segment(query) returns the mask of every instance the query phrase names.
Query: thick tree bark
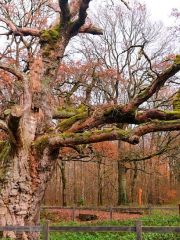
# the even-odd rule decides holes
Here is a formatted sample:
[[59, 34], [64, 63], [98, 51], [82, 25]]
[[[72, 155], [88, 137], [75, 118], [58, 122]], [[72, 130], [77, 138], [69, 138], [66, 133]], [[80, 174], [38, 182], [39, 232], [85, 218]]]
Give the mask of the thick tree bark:
[[[55, 164], [54, 157], [58, 157], [55, 155], [51, 157], [47, 157], [45, 154], [41, 159], [32, 155], [30, 148], [23, 147], [10, 150], [6, 157], [4, 164], [4, 168], [1, 173], [1, 189], [0, 196], [1, 194], [0, 207], [0, 225], [4, 226], [7, 225], [17, 225], [21, 226], [26, 225], [39, 225], [39, 207], [44, 195], [45, 190], [48, 182], [53, 172]], [[21, 239], [39, 239], [39, 235], [35, 233], [20, 233], [16, 234], [12, 232], [4, 233], [3, 237], [7, 237]]]

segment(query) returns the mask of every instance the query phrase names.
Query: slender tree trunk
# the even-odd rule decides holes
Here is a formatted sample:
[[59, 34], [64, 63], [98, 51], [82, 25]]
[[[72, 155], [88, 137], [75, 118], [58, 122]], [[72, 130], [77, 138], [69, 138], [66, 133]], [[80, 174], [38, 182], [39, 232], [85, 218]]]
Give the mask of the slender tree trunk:
[[126, 174], [126, 170], [125, 163], [123, 161], [119, 160], [118, 163], [118, 205], [122, 205], [127, 204], [127, 189]]
[[133, 199], [134, 195], [133, 197], [134, 193], [135, 181], [137, 177], [137, 162], [135, 161], [133, 162], [134, 166], [134, 173], [132, 182], [131, 191], [131, 196], [132, 204], [134, 201], [134, 197]]
[[101, 166], [101, 160], [98, 160], [98, 206], [102, 206], [103, 205], [102, 194], [102, 181]]
[[66, 182], [65, 167], [65, 162], [63, 161], [61, 161], [61, 165], [60, 169], [61, 171], [62, 185], [62, 204], [63, 206], [67, 206], [66, 199]]

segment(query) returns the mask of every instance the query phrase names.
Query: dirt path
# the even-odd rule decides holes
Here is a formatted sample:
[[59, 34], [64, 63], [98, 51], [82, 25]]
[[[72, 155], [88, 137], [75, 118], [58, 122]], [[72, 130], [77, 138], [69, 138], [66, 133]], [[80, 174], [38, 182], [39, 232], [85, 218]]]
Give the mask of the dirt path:
[[[64, 221], [68, 221], [66, 222], [72, 221], [72, 210], [66, 209], [54, 210], [56, 209], [51, 209], [47, 210], [46, 208], [46, 211], [42, 213], [41, 218], [45, 217], [45, 218], [50, 220], [53, 221], [57, 221], [61, 222]], [[105, 220], [107, 221], [110, 220], [110, 213], [105, 211], [91, 210], [75, 210], [75, 221], [79, 222], [83, 222], [79, 220], [79, 214], [90, 214], [97, 215], [98, 219], [99, 220], [93, 220], [93, 222]], [[131, 219], [135, 219], [143, 215], [138, 214], [133, 214], [125, 213], [113, 212], [113, 218], [114, 220]]]

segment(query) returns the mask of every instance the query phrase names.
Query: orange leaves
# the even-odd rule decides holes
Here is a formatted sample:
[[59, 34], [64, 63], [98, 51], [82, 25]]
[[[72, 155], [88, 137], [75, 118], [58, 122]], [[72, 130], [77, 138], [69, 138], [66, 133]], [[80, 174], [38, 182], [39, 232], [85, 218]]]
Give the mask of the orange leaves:
[[95, 153], [96, 153], [100, 156], [102, 157], [103, 156], [109, 158], [107, 159], [116, 160], [118, 159], [118, 151], [116, 143], [110, 142], [99, 142], [101, 143], [97, 143], [93, 144], [94, 149]]

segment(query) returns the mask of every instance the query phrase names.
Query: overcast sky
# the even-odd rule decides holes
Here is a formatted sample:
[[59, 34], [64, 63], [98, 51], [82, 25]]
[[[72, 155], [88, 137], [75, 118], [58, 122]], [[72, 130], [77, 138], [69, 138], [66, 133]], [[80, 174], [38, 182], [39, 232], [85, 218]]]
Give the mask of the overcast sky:
[[139, 0], [140, 2], [145, 3], [148, 7], [148, 9], [150, 9], [152, 17], [157, 20], [161, 20], [167, 24], [168, 25], [170, 24], [171, 20], [167, 17], [171, 14], [172, 8], [176, 8], [180, 10], [180, 0]]

